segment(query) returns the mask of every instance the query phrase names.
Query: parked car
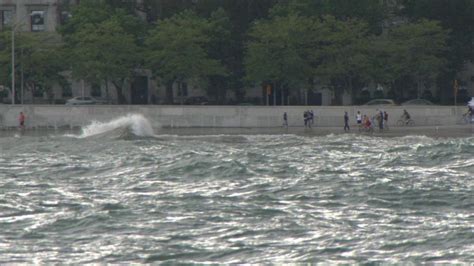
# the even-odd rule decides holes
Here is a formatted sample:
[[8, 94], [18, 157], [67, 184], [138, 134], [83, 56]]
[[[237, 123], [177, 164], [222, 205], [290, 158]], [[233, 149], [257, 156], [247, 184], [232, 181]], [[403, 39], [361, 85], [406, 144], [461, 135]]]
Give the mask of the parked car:
[[409, 100], [402, 103], [401, 105], [434, 105], [431, 101], [424, 99], [411, 99], [413, 100]]
[[92, 97], [73, 97], [75, 98], [68, 99], [65, 104], [68, 105], [89, 105], [101, 103], [101, 102]]
[[209, 102], [208, 98], [203, 96], [192, 96], [194, 97], [190, 97], [186, 99], [185, 98], [184, 104], [189, 105], [207, 105]]
[[365, 105], [384, 105], [393, 106], [397, 105], [394, 100], [388, 99], [374, 99], [364, 104]]

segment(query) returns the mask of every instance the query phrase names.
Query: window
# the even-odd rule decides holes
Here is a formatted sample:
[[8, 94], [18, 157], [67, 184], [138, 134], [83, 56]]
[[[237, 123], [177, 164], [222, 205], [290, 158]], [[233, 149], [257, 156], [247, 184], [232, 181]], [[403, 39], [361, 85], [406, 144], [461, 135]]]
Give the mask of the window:
[[60, 16], [59, 20], [61, 21], [59, 21], [61, 25], [63, 25], [67, 23], [71, 16], [70, 12], [68, 11], [62, 11], [60, 12]]
[[34, 32], [45, 31], [45, 11], [32, 11], [31, 14], [31, 31]]
[[0, 29], [2, 29], [12, 24], [12, 20], [13, 12], [10, 10], [0, 10], [0, 20], [1, 26], [0, 24]]

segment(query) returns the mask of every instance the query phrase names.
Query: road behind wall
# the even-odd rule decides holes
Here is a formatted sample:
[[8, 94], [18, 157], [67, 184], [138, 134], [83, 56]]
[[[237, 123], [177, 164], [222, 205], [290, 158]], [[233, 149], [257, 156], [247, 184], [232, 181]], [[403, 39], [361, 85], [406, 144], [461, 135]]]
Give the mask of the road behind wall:
[[[283, 122], [283, 113], [287, 112], [289, 127], [303, 127], [303, 113], [307, 110], [313, 110], [315, 117], [315, 125], [319, 127], [338, 127], [344, 124], [343, 116], [345, 111], [349, 112], [350, 123], [354, 124], [357, 111], [370, 116], [374, 116], [378, 107], [356, 106], [278, 106], [274, 107], [258, 106], [197, 106], [133, 105], [102, 105], [80, 106], [40, 105], [0, 105], [0, 127], [9, 128], [18, 126], [18, 118], [19, 112], [23, 111], [27, 117], [26, 127], [33, 128], [51, 127], [56, 128], [69, 127], [73, 128], [88, 125], [93, 121], [106, 122], [130, 114], [141, 114], [146, 117], [154, 128], [200, 128], [204, 127], [219, 128], [262, 128], [281, 127]], [[382, 110], [387, 111], [389, 115], [389, 126], [394, 126], [405, 108], [411, 115], [417, 126], [443, 126], [456, 125], [465, 111], [466, 107], [440, 106], [428, 107], [424, 106], [404, 107], [397, 106], [393, 107], [382, 107]]]

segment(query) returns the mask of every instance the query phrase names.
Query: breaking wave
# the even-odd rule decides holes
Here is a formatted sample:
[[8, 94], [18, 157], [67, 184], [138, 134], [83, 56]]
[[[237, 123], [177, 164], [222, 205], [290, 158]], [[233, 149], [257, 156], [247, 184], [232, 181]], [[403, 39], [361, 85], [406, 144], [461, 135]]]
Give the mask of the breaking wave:
[[109, 133], [116, 132], [120, 133], [120, 137], [131, 137], [135, 136], [140, 137], [154, 137], [155, 135], [152, 127], [150, 123], [143, 115], [139, 114], [128, 114], [128, 115], [120, 117], [116, 119], [106, 122], [93, 121], [91, 124], [86, 126], [82, 128], [82, 132], [79, 138], [86, 138], [94, 136], [103, 135], [108, 135]]

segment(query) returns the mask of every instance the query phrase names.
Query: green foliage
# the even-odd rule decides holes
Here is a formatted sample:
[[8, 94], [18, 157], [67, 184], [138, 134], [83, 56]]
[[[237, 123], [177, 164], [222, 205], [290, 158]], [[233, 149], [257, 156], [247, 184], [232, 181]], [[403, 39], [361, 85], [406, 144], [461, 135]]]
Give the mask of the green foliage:
[[96, 25], [86, 24], [71, 36], [70, 51], [70, 63], [72, 67], [73, 78], [84, 79], [92, 83], [99, 81], [103, 81], [107, 79], [116, 80], [126, 77], [131, 77], [133, 73], [133, 69], [139, 65], [140, 60], [138, 47], [135, 43], [132, 35], [125, 32], [116, 20], [110, 19]]
[[193, 11], [184, 11], [168, 19], [164, 19], [157, 22], [156, 26], [152, 29], [146, 43], [148, 50], [146, 62], [153, 72], [155, 76], [160, 77], [163, 81], [167, 83], [176, 81], [180, 82], [192, 79], [204, 79], [212, 75], [226, 75], [226, 71], [221, 62], [210, 57], [209, 50], [213, 37], [216, 37], [211, 33], [220, 32], [219, 28], [215, 27], [220, 23], [215, 23], [198, 16]]
[[[64, 81], [65, 77], [61, 73], [68, 68], [64, 63], [64, 56], [62, 47], [62, 43], [58, 35], [54, 33], [37, 35], [38, 34], [24, 32], [18, 33], [18, 31], [15, 35], [15, 81], [18, 87], [20, 78], [20, 70], [23, 72], [25, 83], [31, 86], [34, 84], [41, 86], [48, 92], [50, 92], [54, 84]], [[11, 32], [5, 31], [0, 36], [0, 60], [1, 66], [0, 73], [0, 83], [11, 87]]]
[[[371, 61], [375, 63], [370, 75], [376, 82], [395, 85], [398, 80], [405, 79], [403, 83], [404, 87], [408, 85], [413, 88], [421, 89], [421, 84], [432, 84], [445, 68], [447, 62], [444, 55], [447, 49], [447, 42], [449, 31], [445, 30], [435, 21], [422, 20], [415, 23], [404, 24], [390, 30], [387, 35], [381, 36], [373, 40], [374, 48]], [[415, 82], [411, 86], [405, 82], [408, 80]], [[403, 88], [398, 88], [397, 91], [402, 92]]]
[[344, 21], [338, 20], [334, 17], [330, 16], [325, 16], [322, 21], [318, 24], [314, 41], [314, 59], [317, 64], [315, 71], [316, 75], [327, 81], [336, 80], [340, 80], [348, 90], [352, 90], [352, 78], [359, 77], [366, 80], [368, 77], [368, 72], [370, 65], [369, 57], [368, 28], [366, 23], [356, 19]]
[[258, 21], [250, 31], [252, 40], [249, 44], [245, 60], [248, 80], [254, 82], [265, 82], [276, 83], [289, 88], [301, 88], [310, 86], [308, 81], [316, 77], [327, 85], [334, 81], [343, 83], [346, 89], [352, 90], [352, 82], [355, 77], [367, 78], [370, 62], [368, 58], [368, 43], [366, 39], [368, 32], [366, 23], [356, 20], [341, 21], [332, 16], [325, 16], [321, 19], [301, 16], [291, 14], [284, 17], [277, 16], [267, 21]]
[[[214, 94], [223, 96], [227, 88], [242, 88], [242, 79], [253, 84], [271, 83], [287, 89], [311, 87], [314, 80], [334, 88], [345, 89], [355, 94], [362, 85], [372, 82], [388, 85], [395, 96], [402, 94], [403, 90], [415, 90], [438, 81], [438, 87], [451, 83], [454, 76], [466, 62], [474, 59], [474, 29], [474, 0], [406, 0], [390, 1], [368, 0], [353, 1], [341, 0], [198, 0], [144, 0], [139, 5], [136, 1], [82, 0], [79, 5], [72, 5], [72, 17], [60, 30], [64, 43], [56, 37], [22, 33], [17, 36], [16, 72], [22, 67], [27, 81], [49, 89], [55, 83], [63, 83], [62, 71], [70, 69], [75, 79], [84, 79], [91, 83], [110, 81], [114, 83], [120, 99], [123, 82], [132, 78], [136, 69], [147, 67], [167, 85], [188, 80], [199, 81]], [[0, 84], [8, 85], [11, 81], [11, 33], [7, 30], [0, 33]]]
[[278, 84], [279, 86], [295, 88], [299, 86], [304, 86], [311, 75], [313, 69], [308, 58], [310, 51], [311, 36], [307, 33], [309, 33], [314, 22], [309, 18], [293, 15], [282, 17], [278, 16], [270, 20], [265, 20], [257, 21], [251, 29], [249, 35], [251, 40], [248, 44], [244, 62], [246, 69], [246, 78], [249, 82], [260, 83], [268, 82]]
[[452, 82], [456, 77], [456, 73], [462, 70], [467, 62], [472, 62], [474, 59], [474, 29], [472, 25], [474, 25], [474, 0], [401, 0], [401, 3], [404, 8], [401, 11], [401, 15], [413, 21], [419, 20], [421, 18], [440, 21], [442, 27], [450, 30], [449, 36], [447, 42], [449, 52], [446, 52], [444, 57], [447, 61], [446, 67], [441, 74], [437, 81], [438, 86], [440, 89], [441, 99], [447, 99], [452, 98]]
[[62, 30], [67, 46], [68, 61], [72, 71], [72, 77], [78, 80], [83, 79], [90, 83], [106, 82], [110, 81], [115, 85], [119, 99], [119, 103], [125, 102], [125, 98], [122, 93], [122, 88], [124, 81], [133, 77], [135, 69], [141, 65], [142, 61], [141, 51], [139, 44], [143, 42], [144, 28], [144, 24], [137, 18], [132, 16], [122, 9], [115, 9], [105, 4], [93, 1], [83, 1], [75, 10], [75, 14], [71, 20], [66, 24]]
[[56, 34], [49, 35], [39, 35], [31, 34], [22, 38], [23, 43], [17, 46], [18, 61], [24, 73], [25, 82], [38, 85], [45, 89], [49, 94], [54, 84], [64, 82], [65, 78], [62, 74], [68, 68], [64, 61], [64, 53], [63, 44]]
[[449, 32], [443, 29], [437, 21], [420, 20], [422, 21], [415, 23], [405, 24], [394, 29], [391, 33], [391, 40], [399, 45], [403, 50], [398, 53], [398, 56], [405, 59], [404, 70], [406, 75], [412, 75], [427, 80], [433, 80], [439, 73], [445, 62], [442, 56], [446, 49], [446, 43]]
[[354, 19], [365, 21], [368, 25], [369, 29], [374, 33], [380, 33], [383, 21], [386, 17], [386, 7], [381, 0], [360, 0], [356, 1], [338, 0], [289, 0], [287, 1], [281, 1], [270, 11], [274, 16], [294, 13], [304, 16], [315, 17], [332, 16], [339, 20], [344, 21]]
[[11, 73], [11, 37], [10, 32], [6, 31], [2, 31], [1, 33], [0, 31], [0, 85], [2, 85], [9, 88]]

